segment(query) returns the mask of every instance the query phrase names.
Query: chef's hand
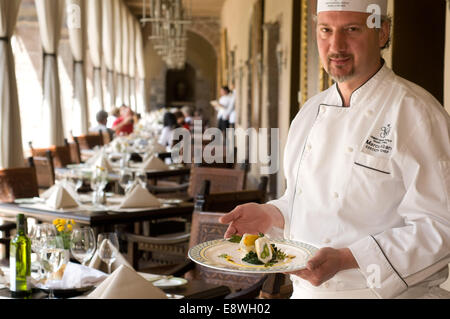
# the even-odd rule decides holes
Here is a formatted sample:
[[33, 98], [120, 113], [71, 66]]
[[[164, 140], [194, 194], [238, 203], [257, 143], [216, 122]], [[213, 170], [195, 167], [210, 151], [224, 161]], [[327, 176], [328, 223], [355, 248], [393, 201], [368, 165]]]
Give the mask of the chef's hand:
[[252, 234], [265, 233], [272, 227], [284, 228], [284, 218], [279, 210], [275, 206], [268, 204], [260, 204], [251, 203], [238, 206], [232, 211], [219, 219], [222, 224], [230, 224], [224, 236], [225, 238], [229, 238], [235, 234], [242, 235], [246, 233]]
[[314, 286], [319, 286], [335, 276], [338, 272], [349, 269], [358, 268], [359, 267], [349, 248], [340, 249], [326, 248], [321, 248], [307, 263], [307, 268], [296, 272], [290, 273], [310, 282]]

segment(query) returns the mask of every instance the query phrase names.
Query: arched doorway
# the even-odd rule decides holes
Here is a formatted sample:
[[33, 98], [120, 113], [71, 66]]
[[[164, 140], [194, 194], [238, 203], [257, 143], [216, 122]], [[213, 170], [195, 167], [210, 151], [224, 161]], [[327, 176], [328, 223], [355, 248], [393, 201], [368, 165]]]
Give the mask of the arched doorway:
[[181, 107], [186, 105], [190, 106], [194, 104], [195, 100], [196, 92], [196, 71], [188, 62], [183, 70], [168, 70], [166, 77], [166, 105], [169, 107]]

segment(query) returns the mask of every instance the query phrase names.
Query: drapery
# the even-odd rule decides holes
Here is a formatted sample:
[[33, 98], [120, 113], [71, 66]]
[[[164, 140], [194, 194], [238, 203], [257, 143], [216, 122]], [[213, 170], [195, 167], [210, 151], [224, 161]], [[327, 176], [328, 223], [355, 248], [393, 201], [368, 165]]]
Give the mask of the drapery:
[[102, 78], [101, 72], [102, 56], [102, 0], [87, 0], [87, 31], [90, 36], [87, 37], [88, 41], [90, 57], [93, 65], [93, 99], [90, 107], [90, 117], [92, 125], [96, 122], [96, 116], [97, 112], [104, 109], [103, 101]]
[[21, 0], [0, 0], [0, 71], [0, 107], [1, 116], [0, 121], [0, 169], [19, 167], [24, 166], [24, 158], [22, 146], [21, 123], [15, 69], [14, 58], [10, 41], [17, 21]]
[[115, 88], [114, 84], [115, 54], [115, 44], [114, 27], [115, 23], [114, 18], [114, 2], [117, 0], [102, 0], [102, 40], [103, 56], [107, 74], [106, 77], [106, 92], [105, 104], [108, 111], [114, 107], [115, 103]]
[[44, 52], [43, 81], [43, 94], [42, 127], [46, 130], [47, 136], [43, 142], [49, 145], [64, 146], [64, 135], [62, 115], [59, 76], [57, 58], [57, 50], [61, 34], [62, 23], [64, 15], [65, 0], [35, 0], [37, 14], [40, 32], [41, 42]]
[[145, 93], [145, 79], [146, 75], [144, 57], [144, 47], [143, 42], [142, 31], [139, 22], [135, 21], [135, 43], [136, 65], [136, 75], [138, 79], [137, 102], [137, 112], [141, 113], [141, 114], [147, 111]]
[[129, 81], [129, 97], [130, 107], [135, 111], [137, 111], [136, 106], [136, 98], [135, 77], [135, 70], [136, 52], [135, 39], [136, 41], [135, 32], [135, 27], [134, 22], [136, 21], [133, 15], [129, 14], [128, 17], [129, 44], [129, 61], [128, 65]]
[[121, 15], [122, 37], [122, 45], [121, 43], [122, 51], [122, 62], [123, 84], [123, 103], [128, 106], [130, 105], [129, 82], [129, 37], [128, 22], [128, 18], [129, 12], [126, 6], [121, 1], [121, 9], [122, 17]]
[[67, 23], [70, 46], [73, 58], [74, 68], [73, 80], [74, 88], [73, 96], [72, 127], [72, 135], [77, 136], [87, 134], [89, 128], [88, 107], [86, 83], [85, 64], [84, 64], [86, 48], [86, 14], [85, 0], [66, 0]]
[[122, 29], [121, 25], [122, 21], [122, 0], [112, 0], [114, 3], [114, 30], [115, 41], [114, 50], [114, 67], [116, 75], [116, 90], [115, 105], [120, 107], [123, 103], [123, 80], [122, 57]]

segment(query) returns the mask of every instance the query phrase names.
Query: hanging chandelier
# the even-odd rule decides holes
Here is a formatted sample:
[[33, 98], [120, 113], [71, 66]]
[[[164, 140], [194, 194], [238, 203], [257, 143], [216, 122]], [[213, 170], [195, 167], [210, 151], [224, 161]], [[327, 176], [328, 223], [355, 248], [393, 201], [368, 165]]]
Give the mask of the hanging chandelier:
[[182, 0], [142, 0], [143, 4], [143, 8], [141, 22], [144, 25], [150, 22], [152, 31], [149, 38], [152, 42], [153, 46], [155, 50], [165, 63], [169, 69], [184, 69], [186, 61], [187, 34], [186, 29], [187, 25], [192, 22], [190, 10], [183, 7]]

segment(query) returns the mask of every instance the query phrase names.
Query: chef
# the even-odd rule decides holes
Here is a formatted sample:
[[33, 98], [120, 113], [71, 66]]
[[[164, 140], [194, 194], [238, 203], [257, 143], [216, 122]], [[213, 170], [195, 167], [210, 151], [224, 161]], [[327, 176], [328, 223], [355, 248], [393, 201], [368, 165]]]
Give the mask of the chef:
[[425, 297], [450, 298], [450, 293], [438, 287], [448, 278], [448, 264], [450, 260], [450, 118], [438, 101], [422, 88], [396, 75], [385, 64], [380, 53], [389, 41], [390, 33], [386, 0], [318, 0], [317, 23], [317, 41], [321, 60], [327, 72], [337, 82], [334, 86], [312, 98], [304, 105], [292, 123], [287, 142], [284, 161], [287, 190], [281, 198], [263, 205], [249, 204], [239, 206], [220, 220], [229, 225], [225, 237], [235, 234], [284, 231], [284, 238], [309, 243], [321, 249], [307, 262], [307, 268], [291, 274], [294, 290], [292, 298], [414, 298]]

